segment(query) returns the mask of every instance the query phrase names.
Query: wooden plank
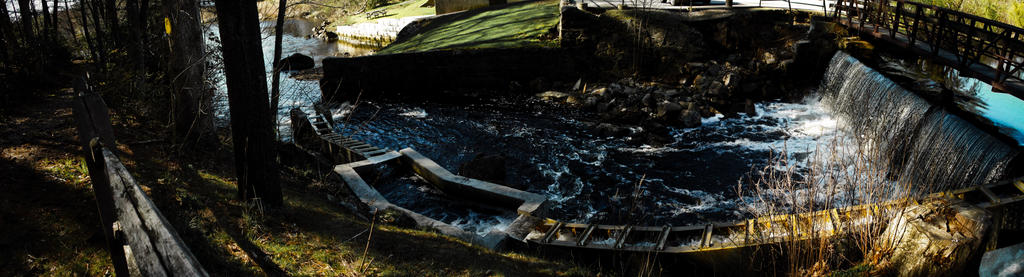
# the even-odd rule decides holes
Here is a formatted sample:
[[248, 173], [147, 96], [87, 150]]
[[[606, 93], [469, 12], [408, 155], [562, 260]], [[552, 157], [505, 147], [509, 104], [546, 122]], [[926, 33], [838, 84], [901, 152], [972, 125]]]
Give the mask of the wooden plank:
[[588, 242], [590, 237], [593, 233], [593, 232], [596, 228], [596, 224], [589, 224], [584, 230], [584, 231], [578, 239], [576, 243], [577, 243], [577, 246], [585, 246]]
[[1000, 199], [985, 185], [980, 185], [982, 186], [978, 186], [978, 189], [989, 199], [991, 203], [996, 204], [1000, 203]]
[[542, 240], [543, 243], [550, 243], [554, 238], [563, 224], [562, 222], [558, 222], [550, 229], [549, 229], [545, 235]]
[[706, 248], [710, 246], [713, 229], [714, 225], [712, 224], [707, 224], [704, 229], [702, 236], [702, 239], [700, 245], [701, 248]]
[[658, 251], [663, 251], [667, 242], [667, 240], [671, 232], [671, 226], [664, 226], [659, 236], [659, 238], [655, 249]]
[[614, 247], [617, 249], [621, 249], [624, 247], [629, 235], [632, 230], [633, 226], [628, 226], [627, 224], [621, 232], [616, 240]]
[[127, 245], [131, 247], [131, 251], [140, 270], [147, 276], [164, 276], [168, 275], [183, 276], [208, 276], [191, 252], [152, 202], [141, 189], [115, 155], [107, 149], [103, 153], [107, 169], [107, 173], [110, 177], [112, 191], [115, 196], [125, 196], [115, 198], [115, 204], [118, 216], [118, 222], [122, 223]]

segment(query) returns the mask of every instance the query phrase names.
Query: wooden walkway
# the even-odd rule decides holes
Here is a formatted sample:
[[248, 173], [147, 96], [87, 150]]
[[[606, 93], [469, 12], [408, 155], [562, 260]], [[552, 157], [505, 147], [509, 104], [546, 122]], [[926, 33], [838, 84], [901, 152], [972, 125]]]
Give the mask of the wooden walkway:
[[997, 90], [1024, 99], [1024, 29], [996, 21], [965, 13], [939, 7], [901, 0], [839, 0], [832, 14], [837, 22], [861, 33], [929, 58], [939, 63], [956, 68], [966, 75], [977, 78], [991, 85]]

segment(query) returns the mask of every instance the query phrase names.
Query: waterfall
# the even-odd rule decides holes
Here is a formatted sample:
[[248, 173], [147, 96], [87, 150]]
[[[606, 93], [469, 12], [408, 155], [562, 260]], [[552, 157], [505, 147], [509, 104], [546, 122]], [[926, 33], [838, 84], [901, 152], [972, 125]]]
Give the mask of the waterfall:
[[857, 136], [858, 140], [865, 149], [869, 149], [869, 157], [879, 162], [893, 179], [927, 190], [938, 190], [971, 186], [992, 182], [1004, 177], [1003, 171], [1020, 150], [1015, 147], [1009, 146], [992, 135], [938, 106], [934, 106], [919, 96], [903, 88], [883, 75], [843, 52], [838, 52], [832, 59], [821, 84], [822, 102], [843, 121], [846, 129]]

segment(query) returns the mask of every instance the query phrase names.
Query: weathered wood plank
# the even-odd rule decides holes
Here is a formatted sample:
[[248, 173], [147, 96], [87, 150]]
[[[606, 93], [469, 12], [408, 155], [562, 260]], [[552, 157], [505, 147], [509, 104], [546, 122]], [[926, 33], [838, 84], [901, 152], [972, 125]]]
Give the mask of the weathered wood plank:
[[150, 198], [142, 190], [121, 163], [121, 161], [113, 152], [104, 150], [103, 155], [108, 164], [108, 171], [117, 171], [122, 178], [130, 194], [126, 195], [134, 204], [134, 208], [153, 243], [159, 253], [159, 258], [163, 264], [172, 275], [197, 276], [207, 276], [206, 272], [199, 263], [171, 225]]

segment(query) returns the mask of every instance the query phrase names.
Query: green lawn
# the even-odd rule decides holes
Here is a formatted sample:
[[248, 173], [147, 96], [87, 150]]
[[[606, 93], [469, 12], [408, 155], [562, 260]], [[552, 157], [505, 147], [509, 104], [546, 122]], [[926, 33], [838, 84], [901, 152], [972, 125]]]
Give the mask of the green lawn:
[[[429, 1], [427, 0], [410, 0], [399, 3], [385, 6], [366, 11], [360, 14], [346, 17], [340, 22], [336, 24], [340, 26], [356, 24], [386, 18], [400, 18], [414, 16], [431, 15], [435, 15], [435, 9], [433, 6], [425, 7], [421, 7]], [[381, 10], [387, 11], [386, 12], [385, 16], [371, 19], [366, 19], [366, 14]]]
[[559, 20], [558, 1], [540, 1], [518, 3], [475, 10], [449, 15], [432, 20], [424, 25], [419, 34], [408, 39], [396, 42], [378, 52], [378, 54], [387, 54], [457, 49], [490, 48], [552, 47], [556, 45], [555, 40], [549, 31], [556, 26]]

